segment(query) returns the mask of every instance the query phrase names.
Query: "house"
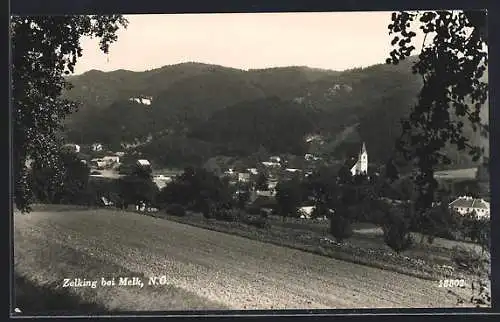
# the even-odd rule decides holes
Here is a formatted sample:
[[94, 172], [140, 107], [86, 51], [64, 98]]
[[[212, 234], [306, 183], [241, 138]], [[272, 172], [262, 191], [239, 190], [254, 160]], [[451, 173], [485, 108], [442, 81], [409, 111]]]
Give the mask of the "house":
[[462, 215], [471, 214], [469, 213], [475, 212], [478, 218], [490, 218], [490, 203], [482, 199], [475, 198], [466, 196], [462, 196], [453, 201], [449, 205], [449, 207], [457, 212]]
[[104, 157], [100, 159], [110, 165], [113, 164], [119, 164], [120, 162], [120, 157], [118, 156], [104, 156]]
[[253, 175], [257, 175], [259, 174], [258, 169], [254, 168], [248, 168], [247, 171]]
[[355, 175], [366, 174], [368, 173], [368, 156], [366, 148], [364, 141], [363, 144], [358, 156], [356, 160], [355, 158], [355, 163], [350, 167], [350, 171], [353, 176]]
[[76, 144], [67, 144], [63, 145], [63, 147], [64, 148], [74, 153], [80, 153], [81, 147], [80, 149], [80, 145]]
[[136, 161], [136, 165], [140, 166], [141, 167], [150, 167], [151, 165], [149, 161], [145, 159], [140, 159]]
[[308, 153], [304, 155], [304, 159], [307, 161], [317, 161], [321, 159], [321, 158], [309, 153]]
[[158, 175], [153, 176], [153, 181], [157, 186], [160, 190], [165, 187], [168, 183], [172, 182], [173, 179], [172, 178], [168, 176], [165, 176], [162, 174]]
[[249, 182], [250, 180], [250, 173], [238, 173], [238, 181], [241, 182]]
[[310, 219], [315, 207], [313, 206], [303, 206], [298, 209], [298, 212], [300, 216], [300, 218], [306, 219]]
[[279, 167], [282, 165], [279, 162], [265, 161], [261, 163], [263, 164], [263, 165], [267, 167]]
[[[315, 208], [315, 206], [303, 206], [298, 209], [298, 213], [302, 219], [310, 219]], [[328, 217], [324, 216], [316, 219], [322, 220], [326, 220], [327, 218]], [[327, 210], [331, 213], [335, 212], [331, 209]]]
[[125, 154], [125, 152], [115, 152], [115, 155], [119, 157], [123, 157]]
[[93, 143], [91, 146], [91, 150], [96, 152], [98, 151], [102, 151], [103, 149], [103, 148], [102, 144], [98, 143]]
[[103, 196], [102, 198], [101, 196], [101, 201], [103, 205], [109, 207], [109, 206], [113, 206], [115, 204], [112, 201], [107, 198]]
[[275, 163], [279, 163], [281, 162], [281, 158], [278, 156], [271, 156], [270, 158], [269, 156], [269, 161]]
[[93, 167], [99, 168], [103, 168], [107, 166], [108, 163], [106, 162], [101, 159], [97, 158], [98, 159], [93, 159], [90, 161], [90, 165]]
[[152, 97], [133, 97], [128, 99], [131, 101], [133, 101], [140, 104], [147, 105], [147, 106], [151, 105], [152, 101]]

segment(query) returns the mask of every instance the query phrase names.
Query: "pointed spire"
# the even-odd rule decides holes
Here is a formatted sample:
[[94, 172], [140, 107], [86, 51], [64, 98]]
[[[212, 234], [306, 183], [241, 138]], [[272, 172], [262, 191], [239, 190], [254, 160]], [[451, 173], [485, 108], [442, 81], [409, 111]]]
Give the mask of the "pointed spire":
[[366, 153], [366, 149], [365, 142], [363, 142], [361, 153], [361, 154]]

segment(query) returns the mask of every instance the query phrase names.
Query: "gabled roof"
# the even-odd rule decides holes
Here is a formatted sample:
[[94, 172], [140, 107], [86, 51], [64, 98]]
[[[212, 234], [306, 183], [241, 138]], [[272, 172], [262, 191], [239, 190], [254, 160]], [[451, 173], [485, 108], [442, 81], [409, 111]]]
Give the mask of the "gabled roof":
[[137, 163], [140, 165], [145, 166], [149, 166], [150, 164], [151, 163], [147, 160], [143, 159], [139, 159], [138, 161], [137, 159]]
[[455, 200], [449, 204], [451, 207], [460, 208], [469, 208], [484, 209], [488, 209], [490, 208], [490, 204], [484, 200], [482, 199], [477, 199], [470, 197], [460, 197]]

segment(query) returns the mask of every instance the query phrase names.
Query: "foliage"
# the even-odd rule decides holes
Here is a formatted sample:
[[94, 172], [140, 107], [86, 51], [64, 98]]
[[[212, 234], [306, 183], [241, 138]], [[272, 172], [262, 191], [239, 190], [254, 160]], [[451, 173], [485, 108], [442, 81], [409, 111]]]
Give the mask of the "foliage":
[[184, 207], [182, 205], [178, 204], [170, 204], [172, 205], [168, 205], [165, 209], [165, 212], [172, 215], [182, 217], [186, 215], [186, 211]]
[[120, 26], [126, 27], [127, 22], [121, 15], [101, 16], [82, 16], [12, 16], [10, 27], [12, 58], [13, 151], [13, 163], [15, 204], [22, 211], [29, 211], [30, 184], [27, 179], [28, 171], [25, 160], [31, 159], [42, 168], [54, 169], [54, 175], [51, 179], [56, 183], [63, 182], [63, 173], [58, 151], [61, 144], [60, 132], [63, 118], [77, 108], [76, 103], [61, 98], [60, 94], [68, 85], [63, 75], [73, 72], [77, 59], [83, 55], [79, 40], [83, 36], [95, 36], [100, 38], [100, 50], [107, 52], [110, 44], [117, 39], [116, 32]]
[[410, 233], [410, 227], [409, 218], [407, 218], [406, 214], [400, 211], [395, 207], [391, 207], [386, 214], [385, 221], [382, 227], [383, 228], [384, 238], [385, 243], [392, 249], [398, 253], [399, 253], [411, 247], [413, 243], [413, 239]]
[[297, 217], [297, 211], [300, 204], [302, 195], [300, 182], [295, 179], [292, 180], [280, 181], [277, 186], [276, 200], [278, 204], [278, 211], [284, 220], [287, 217]]
[[248, 184], [238, 183], [237, 187], [237, 191], [236, 204], [239, 209], [244, 209], [247, 203], [250, 199], [250, 188]]
[[269, 221], [265, 218], [261, 216], [245, 216], [243, 217], [242, 218], [242, 222], [248, 225], [261, 229], [267, 229], [271, 226], [270, 225]]
[[[47, 203], [56, 203], [85, 204], [87, 200], [85, 192], [88, 188], [89, 176], [90, 169], [78, 159], [75, 154], [62, 152], [57, 156], [62, 164], [60, 170], [45, 167], [35, 162], [32, 169], [29, 183], [32, 188], [32, 191], [37, 201]], [[58, 174], [62, 175], [61, 182], [54, 180]], [[58, 173], [59, 170], [63, 173]]]
[[271, 97], [237, 104], [213, 113], [208, 120], [193, 127], [190, 133], [190, 137], [204, 140], [219, 145], [222, 150], [217, 151], [222, 154], [230, 154], [249, 155], [262, 146], [271, 153], [293, 153], [303, 155], [307, 150], [302, 138], [314, 129], [313, 118], [313, 112], [305, 109], [301, 105]]
[[182, 174], [174, 178], [173, 182], [170, 183], [161, 190], [158, 195], [158, 200], [159, 204], [177, 203], [189, 208], [190, 210], [203, 212], [204, 214], [215, 213], [218, 208], [229, 208], [232, 204], [232, 198], [228, 183], [207, 170], [200, 168], [186, 168]]
[[268, 180], [267, 176], [263, 173], [259, 173], [256, 180], [255, 185], [256, 190], [268, 190]]
[[463, 247], [455, 246], [452, 250], [452, 260], [458, 267], [471, 273], [480, 275], [486, 273], [488, 262], [484, 256], [478, 252], [472, 249], [468, 249]]
[[242, 215], [241, 211], [235, 209], [231, 209], [223, 208], [218, 210], [219, 211], [214, 214], [215, 219], [228, 222], [235, 222], [239, 221], [242, 216]]
[[353, 233], [351, 223], [351, 218], [350, 220], [351, 215], [347, 207], [337, 207], [337, 208], [332, 216], [330, 216], [330, 232], [335, 238], [339, 243], [352, 236]]
[[475, 212], [472, 212], [463, 216], [462, 225], [462, 229], [464, 236], [470, 238], [472, 242], [479, 243], [484, 251], [489, 251], [490, 247], [491, 239], [491, 223], [489, 219], [485, 218], [479, 218]]
[[[393, 164], [400, 158], [414, 162], [418, 171], [415, 176], [418, 195], [416, 202], [417, 213], [422, 214], [431, 207], [437, 185], [433, 175], [435, 169], [440, 163], [448, 164], [452, 160], [442, 151], [448, 143], [456, 146], [458, 150], [467, 150], [474, 161], [478, 160], [483, 152], [480, 146], [471, 143], [469, 138], [464, 135], [464, 121], [470, 123], [474, 132], [481, 127], [481, 134], [487, 135], [488, 129], [481, 122], [480, 112], [486, 101], [488, 92], [488, 83], [482, 80], [488, 64], [486, 22], [486, 11], [425, 11], [392, 13], [392, 23], [388, 26], [390, 34], [394, 34], [392, 45], [398, 47], [390, 53], [387, 63], [397, 64], [411, 55], [416, 48], [412, 41], [416, 34], [412, 29], [417, 24], [425, 36], [417, 62], [413, 66], [412, 71], [422, 77], [423, 86], [418, 96], [418, 100], [408, 117], [402, 121], [402, 134], [397, 143], [397, 149], [400, 155], [393, 158]], [[431, 43], [425, 40], [432, 37]], [[397, 171], [397, 166], [391, 169]]]
[[152, 179], [150, 171], [142, 167], [137, 166], [134, 171], [130, 174], [118, 179], [118, 183], [120, 191], [120, 196], [123, 198], [125, 205], [132, 204], [136, 205], [141, 202], [148, 204], [156, 203], [156, 199], [158, 192], [158, 188]]

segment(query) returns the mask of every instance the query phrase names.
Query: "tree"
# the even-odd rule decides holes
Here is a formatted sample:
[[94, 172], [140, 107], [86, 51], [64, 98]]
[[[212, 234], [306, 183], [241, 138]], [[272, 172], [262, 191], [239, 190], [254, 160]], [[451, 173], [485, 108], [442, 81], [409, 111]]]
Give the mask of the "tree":
[[337, 242], [341, 243], [346, 239], [352, 236], [353, 233], [351, 223], [351, 215], [349, 207], [339, 205], [335, 210], [333, 214], [330, 218], [330, 232], [335, 238]]
[[488, 37], [486, 30], [486, 11], [427, 11], [423, 12], [401, 12], [392, 14], [392, 23], [388, 26], [390, 34], [394, 34], [392, 45], [397, 47], [390, 54], [387, 63], [397, 64], [411, 55], [416, 48], [412, 41], [416, 34], [414, 30], [417, 24], [425, 36], [418, 59], [412, 68], [413, 73], [421, 75], [423, 83], [417, 102], [407, 119], [402, 120], [402, 134], [396, 145], [398, 155], [393, 157], [391, 170], [393, 177], [397, 172], [397, 158], [413, 162], [418, 170], [414, 178], [418, 193], [417, 209], [420, 214], [431, 207], [437, 184], [433, 176], [436, 166], [441, 163], [449, 164], [451, 159], [440, 151], [448, 144], [455, 145], [458, 150], [468, 150], [473, 160], [477, 160], [483, 155], [483, 149], [470, 143], [470, 139], [466, 137], [463, 130], [464, 122], [469, 122], [475, 132], [480, 129], [482, 136], [487, 136], [489, 128], [481, 123], [480, 110], [487, 98], [488, 86], [482, 79], [488, 63], [487, 45]]
[[12, 95], [13, 117], [13, 156], [14, 190], [16, 207], [23, 212], [29, 211], [31, 188], [26, 161], [31, 159], [42, 168], [54, 169], [54, 182], [62, 182], [64, 176], [62, 161], [58, 152], [61, 145], [60, 133], [63, 118], [77, 108], [77, 103], [62, 99], [59, 95], [70, 86], [64, 76], [72, 73], [78, 58], [82, 56], [82, 49], [79, 41], [82, 36], [94, 36], [100, 38], [100, 49], [107, 54], [110, 43], [117, 40], [116, 32], [119, 28], [127, 26], [127, 20], [120, 15], [100, 16], [77, 16], [12, 16], [10, 30], [12, 41]]
[[259, 174], [256, 180], [255, 186], [256, 190], [268, 190], [268, 180], [267, 176], [263, 173], [259, 173]]
[[410, 234], [410, 220], [406, 214], [400, 211], [395, 207], [391, 207], [386, 214], [385, 221], [382, 227], [383, 228], [384, 238], [385, 243], [392, 249], [398, 253], [407, 249], [413, 244], [413, 239]]
[[205, 213], [212, 209], [231, 208], [232, 202], [231, 192], [227, 183], [212, 173], [202, 168], [186, 168], [182, 174], [175, 178], [173, 182], [169, 184], [160, 191], [158, 198], [159, 203], [163, 204], [174, 203], [185, 206], [195, 211], [201, 211]]
[[320, 169], [310, 175], [305, 181], [303, 185], [304, 199], [312, 199], [315, 207], [312, 214], [312, 218], [317, 218], [330, 215], [329, 209], [335, 206], [335, 202], [338, 192], [338, 187], [336, 181], [336, 176], [328, 169]]
[[297, 211], [301, 201], [301, 195], [300, 182], [295, 179], [292, 180], [280, 181], [277, 186], [276, 200], [278, 204], [278, 209], [279, 213], [283, 216], [284, 221], [286, 217], [291, 216], [293, 217], [297, 215]]
[[130, 204], [138, 205], [143, 202], [147, 204], [152, 204], [156, 202], [156, 197], [158, 193], [158, 187], [153, 181], [151, 175], [146, 175], [143, 170], [138, 170], [137, 172], [127, 175], [119, 179], [119, 185], [120, 195], [123, 200], [125, 207]]
[[62, 174], [61, 183], [53, 179], [57, 174], [55, 169], [43, 167], [35, 161], [30, 176], [31, 178], [30, 183], [34, 197], [40, 202], [49, 203], [65, 203], [82, 204], [86, 203], [88, 185], [90, 169], [78, 159], [74, 153], [69, 153], [62, 151], [58, 157], [61, 161], [61, 166]]
[[237, 188], [237, 207], [241, 209], [245, 209], [246, 204], [250, 199], [250, 188], [248, 184], [244, 183], [238, 183]]

